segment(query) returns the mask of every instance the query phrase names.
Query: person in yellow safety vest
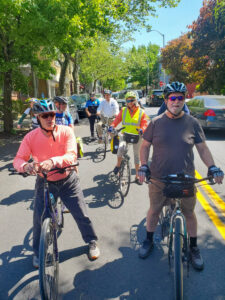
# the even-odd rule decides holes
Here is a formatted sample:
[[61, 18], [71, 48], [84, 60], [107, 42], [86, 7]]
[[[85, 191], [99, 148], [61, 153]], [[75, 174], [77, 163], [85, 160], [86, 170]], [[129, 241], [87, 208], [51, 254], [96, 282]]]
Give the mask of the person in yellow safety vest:
[[142, 140], [141, 136], [147, 127], [149, 118], [146, 114], [143, 109], [141, 109], [138, 103], [136, 93], [131, 91], [126, 93], [125, 97], [126, 101], [126, 107], [122, 107], [119, 113], [111, 125], [108, 130], [109, 132], [113, 132], [113, 130], [118, 124], [122, 122], [122, 127], [126, 127], [122, 131], [122, 138], [121, 136], [117, 156], [117, 163], [114, 169], [114, 174], [117, 175], [120, 169], [123, 154], [125, 150], [128, 142], [133, 144], [134, 159], [136, 174], [135, 182], [140, 185], [141, 184], [139, 180], [138, 174], [138, 170], [140, 165], [140, 152], [141, 140]]

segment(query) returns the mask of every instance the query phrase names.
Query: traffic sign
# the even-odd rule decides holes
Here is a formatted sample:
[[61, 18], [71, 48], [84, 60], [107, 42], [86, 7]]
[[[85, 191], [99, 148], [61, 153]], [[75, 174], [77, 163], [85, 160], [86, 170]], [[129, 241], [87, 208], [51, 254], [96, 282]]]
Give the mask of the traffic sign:
[[162, 81], [159, 82], [160, 87], [164, 86], [164, 82]]

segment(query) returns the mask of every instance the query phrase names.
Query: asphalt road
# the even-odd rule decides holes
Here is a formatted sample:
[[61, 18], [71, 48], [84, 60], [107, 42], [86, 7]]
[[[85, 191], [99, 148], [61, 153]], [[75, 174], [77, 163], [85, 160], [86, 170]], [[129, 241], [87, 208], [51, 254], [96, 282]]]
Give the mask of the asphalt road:
[[[65, 215], [65, 227], [59, 238], [60, 262], [60, 299], [87, 300], [124, 299], [128, 300], [150, 300], [173, 299], [173, 278], [168, 266], [167, 255], [167, 248], [165, 243], [157, 244], [151, 256], [143, 261], [138, 258], [138, 248], [145, 235], [145, 218], [149, 203], [147, 185], [138, 186], [133, 181], [128, 195], [124, 200], [118, 192], [118, 187], [113, 181], [111, 174], [116, 161], [116, 156], [107, 151], [107, 158], [103, 160], [97, 142], [90, 142], [87, 120], [83, 118], [75, 130], [76, 134], [84, 139], [85, 155], [81, 160], [79, 168], [81, 183], [90, 215], [99, 238], [99, 243], [101, 250], [101, 257], [96, 261], [92, 262], [87, 259], [87, 247], [83, 242], [76, 225], [70, 214]], [[0, 183], [1, 187], [0, 204], [0, 296], [0, 300], [11, 299], [19, 300], [30, 299], [40, 299], [38, 280], [38, 272], [32, 268], [32, 250], [31, 246], [34, 185], [35, 177], [8, 176], [8, 170], [19, 146], [20, 139], [2, 141], [0, 151]], [[196, 208], [199, 226], [199, 246], [205, 261], [205, 271], [197, 272], [190, 267], [189, 277], [184, 276], [184, 289], [185, 299], [212, 300], [225, 300], [225, 257], [224, 252], [225, 240], [225, 213], [224, 206], [225, 194], [224, 185], [212, 187], [216, 193], [201, 190], [204, 200], [202, 205], [198, 200]], [[225, 132], [212, 132], [207, 135], [207, 142], [213, 153], [217, 165], [225, 170], [224, 148]], [[196, 169], [200, 175], [204, 176], [207, 170], [196, 153]], [[157, 108], [147, 108], [146, 112], [150, 115], [156, 114]], [[132, 182], [135, 175], [134, 168], [132, 170]]]

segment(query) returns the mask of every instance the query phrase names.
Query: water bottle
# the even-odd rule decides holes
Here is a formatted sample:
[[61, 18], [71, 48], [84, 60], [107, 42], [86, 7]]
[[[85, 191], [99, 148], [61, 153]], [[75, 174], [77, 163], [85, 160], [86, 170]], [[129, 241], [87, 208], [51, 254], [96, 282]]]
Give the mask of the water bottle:
[[55, 198], [53, 194], [51, 193], [49, 193], [49, 195], [51, 202], [52, 206], [54, 207], [56, 204]]

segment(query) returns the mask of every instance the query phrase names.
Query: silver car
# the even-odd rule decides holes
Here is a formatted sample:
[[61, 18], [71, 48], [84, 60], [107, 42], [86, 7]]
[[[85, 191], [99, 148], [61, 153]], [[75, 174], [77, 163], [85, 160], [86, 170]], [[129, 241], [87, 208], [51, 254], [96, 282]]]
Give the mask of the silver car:
[[191, 115], [198, 119], [204, 130], [205, 129], [225, 129], [225, 96], [217, 95], [200, 95], [202, 96], [197, 96], [192, 99], [189, 100], [186, 104], [187, 104], [190, 111]]

